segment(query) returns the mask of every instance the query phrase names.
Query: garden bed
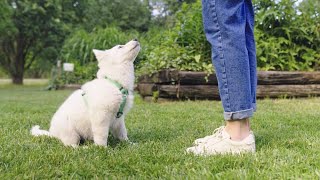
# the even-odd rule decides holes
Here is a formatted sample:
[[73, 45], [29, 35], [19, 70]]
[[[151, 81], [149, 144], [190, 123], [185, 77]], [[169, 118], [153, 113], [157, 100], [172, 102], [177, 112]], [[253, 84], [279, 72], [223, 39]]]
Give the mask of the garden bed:
[[[199, 99], [219, 99], [218, 85], [216, 75], [212, 74], [208, 76], [205, 72], [193, 72], [173, 70], [164, 70], [148, 75], [141, 75], [138, 80], [137, 90], [144, 99], [149, 100], [169, 100], [188, 99], [192, 100]], [[312, 72], [297, 72], [275, 71], [258, 71], [258, 77], [257, 98], [298, 97], [320, 96], [320, 71]]]

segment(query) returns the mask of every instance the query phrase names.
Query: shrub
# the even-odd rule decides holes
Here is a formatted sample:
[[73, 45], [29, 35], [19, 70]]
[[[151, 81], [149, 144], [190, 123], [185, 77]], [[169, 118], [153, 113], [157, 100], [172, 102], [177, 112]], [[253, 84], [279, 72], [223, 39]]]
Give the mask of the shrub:
[[[298, 7], [295, 5], [295, 1], [291, 0], [282, 0], [278, 2], [271, 0], [260, 0], [255, 3], [256, 13], [256, 26], [255, 37], [257, 42], [257, 46], [258, 68], [265, 70], [313, 70], [319, 65], [320, 59], [320, 27], [319, 23], [320, 3], [311, 4], [311, 1], [306, 1]], [[313, 9], [314, 14], [310, 13], [310, 9]]]
[[119, 28], [113, 27], [105, 28], [105, 29], [99, 28], [94, 30], [93, 32], [89, 33], [84, 30], [77, 31], [67, 39], [62, 49], [61, 55], [61, 59], [65, 62], [72, 62], [78, 65], [82, 66], [90, 62], [96, 61], [92, 52], [93, 49], [108, 49], [112, 47], [117, 44], [122, 44], [138, 36], [136, 32], [123, 33]]
[[[294, 0], [282, 0], [278, 1], [272, 0], [256, 0], [254, 4], [256, 11], [255, 34], [257, 49], [257, 54], [258, 68], [262, 70], [314, 70], [319, 67], [320, 57], [320, 24], [319, 26], [320, 3], [314, 3], [306, 0], [297, 8]], [[147, 39], [139, 67], [141, 72], [152, 72], [167, 68], [173, 68], [181, 70], [198, 71], [211, 71], [211, 57], [210, 46], [206, 41], [203, 29], [201, 11], [201, 4], [199, 0], [192, 4], [184, 4], [181, 9], [175, 14], [176, 20], [174, 27], [161, 32], [157, 29], [149, 32], [145, 37]]]
[[99, 28], [94, 30], [93, 32], [89, 33], [84, 30], [78, 30], [73, 34], [66, 40], [62, 49], [60, 59], [64, 62], [74, 63], [75, 67], [73, 73], [65, 72], [57, 73], [62, 70], [53, 70], [52, 78], [52, 82], [51, 86], [54, 88], [64, 84], [83, 83], [96, 77], [97, 67], [96, 60], [92, 51], [94, 49], [108, 49], [112, 47], [117, 44], [121, 44], [125, 43], [129, 40], [137, 37], [137, 32], [131, 32], [125, 33], [115, 27], [110, 27], [105, 29]]
[[63, 72], [61, 68], [59, 69], [55, 67], [52, 69], [51, 76], [51, 81], [49, 86], [48, 89], [56, 89], [64, 85], [69, 84], [82, 84], [89, 80], [93, 79], [96, 77], [96, 73], [98, 69], [97, 65], [95, 62], [91, 62], [86, 64], [86, 66], [80, 66], [79, 64], [75, 64], [75, 71], [73, 72]]
[[180, 11], [175, 14], [176, 21], [174, 27], [166, 30], [159, 31], [159, 29], [151, 29], [144, 38], [143, 45], [143, 50], [140, 57], [141, 59], [138, 66], [140, 72], [144, 73], [149, 72], [154, 72], [163, 69], [173, 68], [175, 69], [193, 71], [201, 71], [212, 72], [211, 56], [209, 43], [206, 41], [203, 29], [200, 0], [196, 3], [190, 4], [183, 4]]
[[8, 78], [8, 74], [1, 68], [0, 69], [0, 78]]

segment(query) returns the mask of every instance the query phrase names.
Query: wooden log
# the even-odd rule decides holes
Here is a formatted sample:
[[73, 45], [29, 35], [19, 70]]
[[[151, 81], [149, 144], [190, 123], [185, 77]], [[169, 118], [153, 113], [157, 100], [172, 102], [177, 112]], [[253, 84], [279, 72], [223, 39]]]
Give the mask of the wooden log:
[[186, 84], [205, 85], [203, 84], [212, 85], [217, 85], [217, 79], [215, 74], [210, 74], [210, 75], [204, 72], [202, 72], [180, 71], [171, 69], [167, 70], [164, 70], [154, 73], [150, 75], [143, 75], [138, 78], [138, 82], [141, 83], [146, 83], [167, 84]]
[[173, 82], [177, 82], [179, 80], [178, 75], [179, 70], [167, 69], [169, 70], [164, 70], [151, 74], [149, 74], [143, 75], [138, 78], [138, 82], [141, 83], [150, 83], [165, 84], [169, 84]]
[[215, 73], [211, 74], [208, 74], [204, 72], [195, 72], [183, 71], [179, 71], [178, 75], [179, 79], [177, 81], [178, 83], [176, 84], [187, 85], [218, 85], [218, 83], [217, 78]]
[[310, 84], [308, 85], [258, 85], [257, 90], [257, 98], [263, 98], [267, 97], [274, 98], [286, 96], [289, 97], [301, 97], [316, 96], [320, 96], [320, 84]]
[[[218, 87], [215, 85], [161, 85], [149, 84], [145, 84], [142, 86], [138, 85], [144, 89], [139, 88], [139, 93], [144, 97], [149, 96], [153, 96], [153, 92], [158, 91], [158, 97], [162, 98], [183, 99], [220, 99], [218, 91]], [[320, 96], [320, 84], [312, 84], [308, 85], [258, 85], [257, 90], [257, 98], [264, 98], [268, 97], [272, 98], [283, 97], [301, 97], [316, 96]]]
[[301, 72], [295, 71], [297, 72], [277, 71], [258, 71], [258, 84], [261, 85], [285, 85], [294, 84], [298, 85], [307, 84], [320, 84], [320, 71], [312, 72]]
[[152, 96], [153, 94], [153, 92], [158, 91], [158, 86], [155, 84], [148, 84], [140, 83], [142, 84], [138, 84], [137, 90], [138, 89], [140, 95], [145, 96]]
[[160, 85], [159, 88], [159, 97], [163, 97], [161, 98], [167, 97], [181, 99], [218, 99], [219, 97], [218, 87], [213, 85], [164, 85]]
[[218, 88], [219, 87], [212, 85], [166, 85], [159, 85], [159, 97], [165, 98], [165, 97], [181, 99], [218, 99], [220, 98]]
[[[138, 82], [141, 83], [172, 84], [191, 85], [217, 85], [217, 79], [215, 74], [208, 75], [207, 73], [203, 72], [192, 72], [186, 71], [168, 70], [164, 70], [157, 73], [150, 75], [146, 75], [140, 76]], [[257, 76], [258, 74], [258, 84], [261, 85], [272, 85], [272, 84], [276, 85], [281, 84], [279, 85], [292, 84], [320, 84], [320, 71], [312, 72], [302, 72], [272, 71], [258, 71]], [[207, 76], [207, 81], [206, 79]]]
[[192, 99], [199, 98], [197, 99], [202, 99], [206, 98], [211, 99], [215, 98], [218, 99], [219, 97], [218, 91], [218, 87], [214, 85], [195, 85], [197, 86], [189, 85], [185, 85], [181, 86], [177, 85], [166, 85], [146, 84], [139, 84], [138, 86], [139, 90], [139, 94], [143, 97], [153, 96], [156, 91], [158, 94], [158, 98], [167, 98], [180, 99], [178, 98], [184, 99], [188, 98]]

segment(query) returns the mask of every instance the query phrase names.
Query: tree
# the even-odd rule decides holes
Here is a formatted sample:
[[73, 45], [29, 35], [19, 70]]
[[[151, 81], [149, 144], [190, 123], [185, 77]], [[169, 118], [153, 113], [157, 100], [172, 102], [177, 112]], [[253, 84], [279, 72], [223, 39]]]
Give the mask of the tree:
[[156, 8], [157, 11], [160, 11], [157, 13], [159, 13], [163, 16], [170, 16], [175, 14], [181, 7], [183, 3], [187, 3], [190, 4], [196, 2], [196, 0], [149, 0], [150, 5]]
[[[170, 28], [174, 26], [175, 18], [175, 13], [180, 10], [183, 3], [191, 4], [197, 1], [195, 0], [147, 0], [148, 3], [151, 8], [154, 15], [153, 20], [153, 26], [157, 26], [161, 27], [166, 26], [164, 27]], [[201, 11], [201, 8], [198, 10]]]
[[97, 0], [93, 1], [88, 1], [86, 10], [85, 15], [86, 22], [84, 26], [87, 31], [92, 31], [95, 27], [99, 26], [105, 28], [111, 25], [115, 25], [119, 27], [123, 30], [131, 30], [133, 29], [141, 32], [143, 31], [147, 31], [151, 18], [151, 11], [149, 6], [146, 2], [148, 1], [134, 0]]
[[0, 2], [1, 12], [0, 17], [2, 20], [0, 23], [0, 64], [7, 72], [11, 76], [13, 84], [23, 84], [23, 77], [25, 70], [29, 68], [36, 59], [40, 57], [44, 60], [49, 55], [53, 59], [58, 55], [60, 46], [61, 46], [71, 27], [68, 23], [80, 21], [77, 17], [76, 10], [82, 1], [78, 0], [68, 1], [68, 2], [60, 0], [48, 0], [44, 1], [38, 0], [8, 0]]

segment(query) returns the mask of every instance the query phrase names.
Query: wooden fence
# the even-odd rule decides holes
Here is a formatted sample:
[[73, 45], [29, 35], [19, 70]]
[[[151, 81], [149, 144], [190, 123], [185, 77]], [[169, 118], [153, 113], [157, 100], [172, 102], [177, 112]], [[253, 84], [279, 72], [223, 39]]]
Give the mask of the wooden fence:
[[[172, 70], [165, 70], [149, 75], [140, 76], [138, 80], [137, 89], [142, 97], [148, 100], [149, 99], [172, 99], [170, 100], [179, 99], [219, 99], [218, 85], [216, 75], [212, 74], [208, 76], [203, 72], [192, 72]], [[273, 71], [258, 71], [258, 78], [257, 97], [261, 98], [296, 97], [320, 96], [320, 72], [295, 72]]]

